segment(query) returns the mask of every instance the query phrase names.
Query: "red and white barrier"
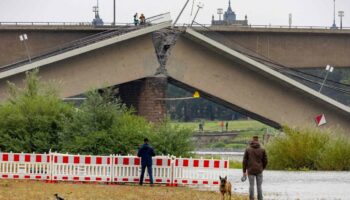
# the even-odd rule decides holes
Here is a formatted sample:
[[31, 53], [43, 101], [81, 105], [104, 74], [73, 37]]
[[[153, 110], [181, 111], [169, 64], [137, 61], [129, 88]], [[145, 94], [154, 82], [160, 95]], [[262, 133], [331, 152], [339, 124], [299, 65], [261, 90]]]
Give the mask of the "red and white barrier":
[[53, 175], [52, 181], [69, 181], [90, 182], [111, 182], [111, 164], [112, 156], [97, 156], [75, 155], [53, 154], [53, 167], [52, 171]]
[[[141, 170], [141, 159], [134, 156], [120, 156], [116, 155], [104, 156], [71, 155], [54, 153], [46, 154], [4, 153], [0, 153], [0, 179], [29, 179], [36, 180], [59, 181], [98, 182], [135, 183], [139, 182]], [[167, 156], [158, 156], [153, 158], [153, 164], [152, 168], [154, 183], [173, 185], [197, 185], [204, 186], [219, 185], [219, 177], [227, 175], [228, 164], [228, 160], [201, 159], [183, 158], [179, 158]], [[149, 177], [146, 170], [144, 183], [149, 182]]]
[[219, 176], [227, 175], [227, 171], [229, 167], [228, 160], [201, 159], [183, 158], [176, 158], [173, 172], [174, 172], [173, 184], [178, 185], [209, 185], [207, 186], [215, 185], [219, 185]]
[[[141, 159], [137, 157], [133, 156], [128, 156], [124, 157], [115, 157], [114, 162], [113, 172], [114, 182], [120, 182], [137, 183], [140, 181], [141, 165]], [[153, 163], [152, 170], [153, 175], [154, 183], [159, 183], [170, 184], [171, 182], [170, 174], [171, 174], [171, 157], [156, 157], [152, 159]], [[146, 170], [144, 183], [150, 182], [149, 177]]]
[[50, 162], [51, 156], [48, 154], [35, 154], [13, 153], [0, 153], [0, 178], [7, 179], [21, 179], [44, 180], [51, 180], [51, 167]]

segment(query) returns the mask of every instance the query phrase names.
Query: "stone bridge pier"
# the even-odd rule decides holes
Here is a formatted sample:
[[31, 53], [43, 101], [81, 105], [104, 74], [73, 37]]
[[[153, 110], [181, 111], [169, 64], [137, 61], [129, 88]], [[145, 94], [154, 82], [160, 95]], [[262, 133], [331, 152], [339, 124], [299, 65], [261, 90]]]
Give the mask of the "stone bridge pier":
[[166, 97], [167, 79], [166, 77], [160, 77], [154, 76], [156, 77], [150, 77], [143, 79], [123, 84], [119, 86], [119, 94], [122, 101], [129, 107], [133, 107], [138, 115], [145, 117], [149, 121], [156, 123], [163, 121], [166, 117], [166, 105], [163, 99]]

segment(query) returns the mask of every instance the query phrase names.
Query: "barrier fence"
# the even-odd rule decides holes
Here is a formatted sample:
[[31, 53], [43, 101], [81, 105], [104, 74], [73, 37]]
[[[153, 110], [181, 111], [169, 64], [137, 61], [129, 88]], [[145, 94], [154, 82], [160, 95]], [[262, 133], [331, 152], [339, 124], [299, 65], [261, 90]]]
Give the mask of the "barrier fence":
[[[52, 153], [47, 154], [9, 153], [0, 152], [0, 179], [22, 179], [51, 181], [55, 182], [60, 181], [85, 182], [122, 183], [138, 183], [141, 171], [141, 159], [135, 156], [124, 156], [116, 155], [102, 156], [76, 155]], [[184, 158], [179, 158], [172, 156], [158, 156], [153, 158], [153, 164], [152, 168], [154, 183], [176, 186], [178, 185], [183, 186], [187, 185], [204, 186], [219, 185], [219, 176], [226, 176], [229, 168], [229, 160], [204, 159]], [[150, 181], [146, 171], [145, 178], [146, 183]]]

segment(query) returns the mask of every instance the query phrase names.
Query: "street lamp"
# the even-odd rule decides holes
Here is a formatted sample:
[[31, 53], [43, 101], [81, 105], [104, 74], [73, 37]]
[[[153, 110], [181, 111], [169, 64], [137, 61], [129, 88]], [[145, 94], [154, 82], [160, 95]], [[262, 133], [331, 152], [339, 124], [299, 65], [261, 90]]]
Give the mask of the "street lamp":
[[116, 24], [116, 7], [115, 2], [116, 4], [115, 0], [113, 0], [113, 26], [117, 25]]
[[335, 14], [336, 16], [335, 11], [335, 1], [337, 0], [334, 0], [334, 15], [333, 24], [331, 28], [332, 29], [337, 29], [335, 18]]
[[335, 68], [329, 65], [326, 66], [326, 72], [327, 70], [325, 78], [319, 90], [319, 92], [320, 94], [326, 81], [329, 73], [332, 73], [334, 69]]
[[19, 37], [21, 42], [23, 42], [25, 47], [26, 51], [29, 61], [30, 63], [31, 61], [31, 57], [30, 56], [28, 47], [26, 42], [28, 39], [28, 38], [27, 34], [21, 34]]
[[338, 11], [338, 15], [340, 18], [340, 28], [341, 30], [343, 26], [342, 25], [342, 19], [344, 16], [344, 11]]
[[200, 2], [199, 2], [197, 6], [198, 8], [196, 13], [191, 24], [191, 28], [192, 26], [193, 25], [198, 14], [200, 9], [204, 7], [204, 4]]

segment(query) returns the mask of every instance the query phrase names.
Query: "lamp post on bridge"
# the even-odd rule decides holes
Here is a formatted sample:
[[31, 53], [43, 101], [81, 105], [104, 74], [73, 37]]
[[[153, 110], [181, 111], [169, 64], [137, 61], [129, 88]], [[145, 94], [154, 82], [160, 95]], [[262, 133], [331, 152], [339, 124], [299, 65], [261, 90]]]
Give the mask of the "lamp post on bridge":
[[343, 27], [342, 23], [342, 19], [344, 16], [344, 11], [338, 11], [338, 15], [340, 18], [340, 29], [344, 28]]
[[204, 6], [204, 4], [200, 2], [199, 2], [197, 6], [198, 8], [196, 13], [191, 24], [191, 28], [192, 27], [199, 12], [199, 10], [203, 8]]
[[332, 73], [334, 69], [335, 68], [329, 65], [327, 65], [325, 70], [327, 71], [326, 74], [326, 75], [322, 84], [319, 90], [319, 92], [320, 94], [326, 81], [328, 77], [329, 73]]
[[26, 42], [28, 39], [28, 38], [27, 34], [21, 34], [19, 37], [21, 42], [23, 42], [25, 47], [26, 51], [29, 61], [30, 63], [31, 61], [31, 59], [28, 46]]
[[113, 26], [116, 26], [116, 0], [113, 0]]
[[334, 0], [334, 14], [333, 18], [334, 16], [333, 20], [333, 24], [331, 28], [332, 29], [337, 29], [336, 22], [335, 17], [336, 19], [335, 15], [336, 17], [335, 10], [335, 1], [337, 0]]

